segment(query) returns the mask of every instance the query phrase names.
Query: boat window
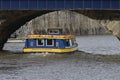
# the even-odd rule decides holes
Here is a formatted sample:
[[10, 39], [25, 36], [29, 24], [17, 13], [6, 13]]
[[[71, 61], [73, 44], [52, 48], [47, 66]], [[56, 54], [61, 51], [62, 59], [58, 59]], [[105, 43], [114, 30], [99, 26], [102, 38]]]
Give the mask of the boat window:
[[72, 44], [72, 40], [69, 40], [70, 46], [74, 45]]
[[59, 32], [59, 30], [55, 30], [52, 32], [58, 34]]
[[51, 30], [50, 29], [49, 34], [59, 34], [59, 30]]
[[44, 44], [44, 40], [43, 39], [39, 39], [37, 40], [38, 44], [39, 45], [43, 46]]
[[49, 46], [54, 46], [54, 40], [52, 39], [47, 39], [46, 41], [46, 45]]
[[56, 47], [59, 48], [59, 42], [56, 42]]
[[71, 39], [67, 39], [66, 42], [66, 46], [73, 46], [74, 45], [74, 41]]
[[30, 46], [33, 46], [33, 42], [30, 42]]
[[69, 40], [66, 40], [66, 46], [70, 46], [70, 44]]
[[74, 45], [74, 39], [71, 40], [72, 45]]

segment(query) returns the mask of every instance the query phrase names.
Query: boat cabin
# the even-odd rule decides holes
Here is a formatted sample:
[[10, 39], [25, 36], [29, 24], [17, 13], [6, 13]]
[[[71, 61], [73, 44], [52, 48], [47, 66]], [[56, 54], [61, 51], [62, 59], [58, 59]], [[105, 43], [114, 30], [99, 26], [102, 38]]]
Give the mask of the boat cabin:
[[73, 47], [73, 46], [75, 43], [75, 39], [73, 35], [62, 35], [62, 29], [52, 28], [54, 29], [48, 29], [47, 32], [48, 32], [47, 35], [28, 35], [26, 39], [25, 46], [25, 48], [62, 48]]
[[62, 35], [62, 29], [60, 28], [48, 28], [47, 30], [47, 34], [50, 35]]

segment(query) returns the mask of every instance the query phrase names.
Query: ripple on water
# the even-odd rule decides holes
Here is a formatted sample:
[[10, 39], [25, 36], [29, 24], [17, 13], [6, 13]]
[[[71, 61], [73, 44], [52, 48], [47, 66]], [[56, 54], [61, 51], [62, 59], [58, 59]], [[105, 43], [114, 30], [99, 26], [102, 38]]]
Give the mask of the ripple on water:
[[[79, 44], [79, 50], [83, 50], [80, 52], [78, 52], [74, 54], [47, 54], [43, 53], [41, 54], [37, 53], [27, 54], [14, 54], [11, 52], [0, 52], [0, 79], [3, 80], [119, 80], [120, 78], [120, 57], [119, 53], [120, 48], [119, 41], [113, 36], [85, 36], [81, 37], [77, 37], [77, 41]], [[19, 43], [16, 47], [16, 44], [10, 43], [9, 43], [5, 45], [4, 49], [7, 50], [15, 51], [15, 53], [16, 53], [22, 50], [22, 48], [24, 45], [23, 43]], [[103, 55], [106, 54], [107, 52], [107, 55]]]

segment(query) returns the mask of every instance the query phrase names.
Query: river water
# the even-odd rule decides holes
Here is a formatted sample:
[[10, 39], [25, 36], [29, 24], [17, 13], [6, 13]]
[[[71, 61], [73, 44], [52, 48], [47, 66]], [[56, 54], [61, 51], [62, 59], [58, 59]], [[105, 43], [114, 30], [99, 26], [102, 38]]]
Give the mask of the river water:
[[4, 51], [0, 52], [0, 80], [119, 80], [120, 78], [120, 41], [117, 40], [117, 38], [111, 35], [107, 35], [101, 36], [83, 36], [77, 37], [77, 40], [76, 40], [79, 45], [79, 51], [73, 54], [58, 54], [38, 53], [22, 54], [22, 49], [24, 45], [23, 43], [6, 43], [3, 49], [7, 51]]

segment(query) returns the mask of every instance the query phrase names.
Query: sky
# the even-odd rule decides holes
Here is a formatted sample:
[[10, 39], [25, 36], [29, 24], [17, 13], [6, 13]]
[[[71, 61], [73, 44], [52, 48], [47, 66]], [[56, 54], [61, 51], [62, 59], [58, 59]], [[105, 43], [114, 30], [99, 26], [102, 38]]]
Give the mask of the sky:
[[120, 1], [118, 0], [0, 0], [0, 9], [16, 9], [14, 10], [19, 9], [119, 9], [120, 7]]

